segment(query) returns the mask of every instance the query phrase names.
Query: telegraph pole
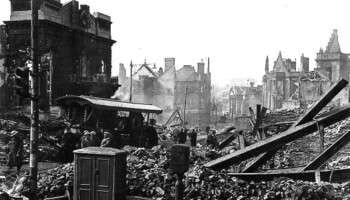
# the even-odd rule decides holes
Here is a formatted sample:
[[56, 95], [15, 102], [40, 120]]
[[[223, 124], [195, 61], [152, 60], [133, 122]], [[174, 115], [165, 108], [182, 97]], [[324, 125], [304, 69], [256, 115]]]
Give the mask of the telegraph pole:
[[31, 6], [32, 12], [31, 17], [31, 51], [32, 61], [31, 84], [31, 116], [30, 139], [30, 184], [31, 200], [35, 199], [37, 188], [38, 162], [37, 157], [37, 150], [39, 119], [38, 99], [39, 87], [38, 76], [39, 72], [38, 65], [38, 54], [39, 56], [38, 47], [38, 0], [31, 0]]
[[184, 105], [184, 109], [183, 114], [184, 112], [184, 118], [183, 116], [184, 120], [184, 126], [186, 126], [186, 112], [187, 98], [188, 92], [188, 88], [186, 85], [185, 94]]
[[133, 64], [131, 60], [130, 67], [130, 92], [129, 101], [132, 102], [132, 86], [133, 80], [132, 82], [133, 76], [132, 77], [133, 69]]

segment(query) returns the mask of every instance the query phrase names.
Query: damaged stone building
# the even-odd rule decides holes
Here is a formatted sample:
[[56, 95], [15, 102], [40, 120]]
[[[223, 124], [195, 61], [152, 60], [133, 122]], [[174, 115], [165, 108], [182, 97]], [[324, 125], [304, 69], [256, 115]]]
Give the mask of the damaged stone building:
[[[175, 58], [165, 58], [164, 67], [157, 68], [146, 62], [140, 66], [133, 72], [132, 91], [132, 101], [140, 103], [148, 103], [156, 105], [163, 109], [163, 113], [157, 117], [160, 124], [165, 122], [177, 108], [183, 116], [183, 113], [186, 95], [186, 115], [185, 117], [190, 126], [199, 126], [204, 127], [210, 123], [211, 95], [211, 75], [209, 65], [205, 71], [205, 63], [200, 61], [197, 65], [197, 69], [190, 65], [185, 65], [180, 69], [176, 71]], [[122, 86], [118, 92], [120, 97], [125, 101], [129, 97], [130, 85], [130, 77], [126, 77], [127, 71], [122, 63], [120, 64], [119, 73], [119, 80]]]
[[[115, 42], [111, 37], [111, 18], [108, 16], [99, 12], [91, 13], [88, 5], [81, 5], [75, 0], [62, 4], [60, 0], [40, 0], [39, 19], [39, 46], [41, 58], [40, 71], [40, 90], [41, 106], [46, 107], [54, 103], [54, 99], [61, 96], [69, 94], [79, 95], [83, 94], [92, 95], [103, 97], [111, 97], [118, 86], [116, 81], [111, 80], [111, 68], [112, 46]], [[5, 21], [6, 39], [7, 43], [6, 48], [6, 69], [8, 74], [12, 74], [16, 68], [26, 65], [28, 58], [25, 54], [20, 53], [28, 50], [30, 46], [30, 29], [31, 11], [30, 0], [11, 0], [11, 16], [9, 21]]]
[[[326, 92], [333, 83], [343, 78], [349, 80], [350, 74], [350, 61], [349, 54], [345, 54], [341, 52], [339, 43], [337, 30], [334, 30], [329, 41], [325, 52], [321, 49], [317, 55], [316, 61], [317, 67], [312, 71], [309, 70], [309, 60], [310, 59], [301, 54], [300, 63], [300, 70], [296, 70], [296, 60], [292, 60], [288, 58], [283, 58], [281, 52], [279, 52], [278, 56], [275, 62], [274, 62], [272, 70], [269, 69], [269, 60], [267, 56], [265, 66], [265, 74], [263, 78], [263, 105], [269, 109], [274, 110], [284, 108], [290, 108], [302, 106], [306, 106], [318, 100], [320, 96]], [[339, 105], [346, 103], [349, 101], [348, 89], [343, 91], [334, 99], [333, 103]]]
[[232, 119], [237, 116], [245, 115], [249, 115], [249, 107], [255, 108], [257, 104], [261, 104], [262, 100], [262, 85], [254, 86], [254, 82], [251, 82], [249, 87], [247, 86], [235, 86], [230, 88], [229, 95], [229, 117]]

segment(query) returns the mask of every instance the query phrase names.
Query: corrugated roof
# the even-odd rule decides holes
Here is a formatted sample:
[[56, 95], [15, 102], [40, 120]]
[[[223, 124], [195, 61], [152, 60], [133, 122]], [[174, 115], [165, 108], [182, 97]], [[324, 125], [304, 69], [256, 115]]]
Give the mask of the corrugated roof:
[[84, 95], [78, 96], [70, 95], [68, 96], [61, 97], [56, 100], [56, 102], [61, 106], [66, 105], [70, 105], [74, 103], [77, 103], [81, 105], [90, 105], [94, 107], [98, 107], [104, 109], [114, 110], [127, 111], [133, 111], [137, 112], [154, 113], [158, 114], [162, 113], [162, 109], [156, 106], [149, 104], [144, 104], [125, 102], [113, 99], [109, 99], [96, 97], [88, 96], [82, 96]]

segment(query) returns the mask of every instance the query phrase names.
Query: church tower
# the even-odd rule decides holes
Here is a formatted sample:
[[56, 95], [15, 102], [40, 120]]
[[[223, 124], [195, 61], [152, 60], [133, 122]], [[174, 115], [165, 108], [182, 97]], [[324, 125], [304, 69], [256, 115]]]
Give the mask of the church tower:
[[269, 71], [269, 60], [268, 56], [266, 56], [265, 67], [265, 73], [268, 73]]

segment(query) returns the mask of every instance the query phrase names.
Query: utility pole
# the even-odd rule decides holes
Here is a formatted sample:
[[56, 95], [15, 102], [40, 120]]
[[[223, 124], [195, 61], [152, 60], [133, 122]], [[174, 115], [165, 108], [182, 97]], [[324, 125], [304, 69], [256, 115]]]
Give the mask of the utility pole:
[[39, 56], [38, 47], [38, 0], [31, 0], [31, 8], [32, 12], [31, 17], [31, 54], [32, 58], [31, 87], [31, 116], [30, 139], [30, 184], [31, 200], [36, 199], [37, 183], [38, 166], [37, 153], [38, 132], [39, 122], [39, 109], [38, 104], [39, 96], [38, 98], [39, 88], [39, 82], [38, 77], [39, 73], [38, 64], [38, 54]]
[[132, 102], [132, 86], [133, 80], [132, 82], [133, 77], [132, 72], [133, 74], [133, 64], [131, 60], [130, 65], [130, 91], [129, 102]]
[[184, 114], [184, 123], [183, 121], [185, 127], [186, 123], [186, 110], [187, 100], [188, 90], [188, 86], [186, 86], [185, 93], [184, 108], [183, 112]]

